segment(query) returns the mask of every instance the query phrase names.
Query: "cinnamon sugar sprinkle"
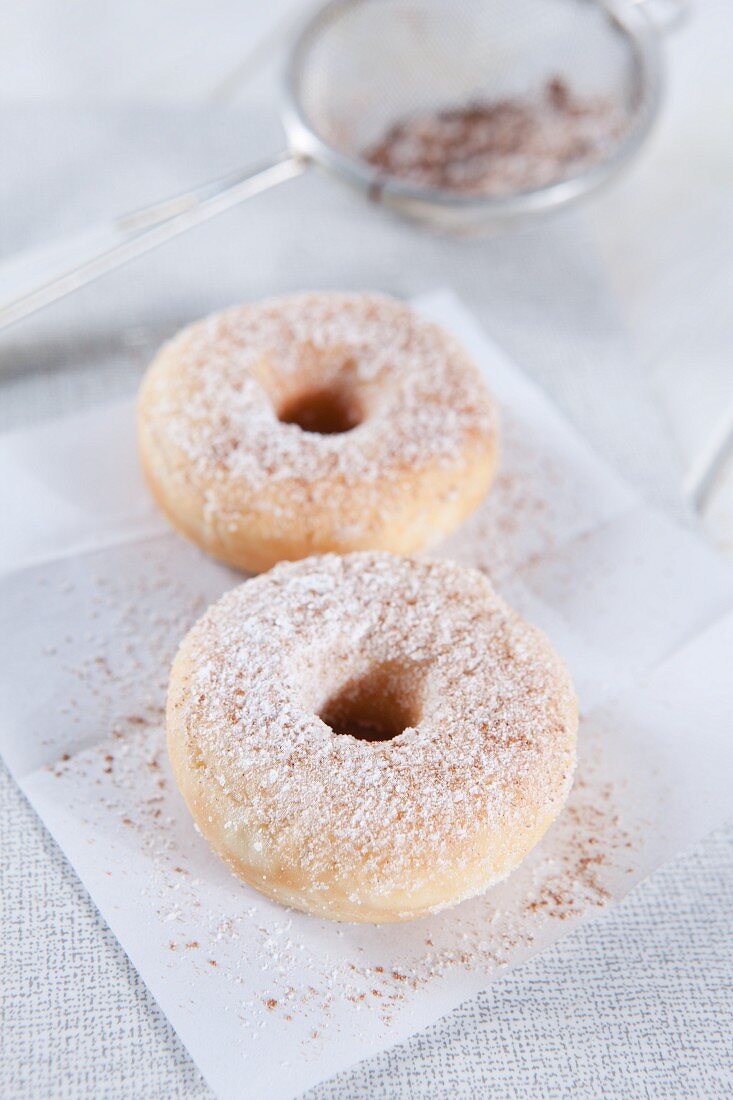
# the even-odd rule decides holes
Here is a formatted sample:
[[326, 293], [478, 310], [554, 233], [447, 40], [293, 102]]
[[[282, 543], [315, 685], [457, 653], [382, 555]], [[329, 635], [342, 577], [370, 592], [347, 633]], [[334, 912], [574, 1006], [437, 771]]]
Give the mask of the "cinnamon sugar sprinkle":
[[547, 82], [539, 97], [471, 103], [463, 107], [417, 115], [396, 123], [376, 145], [366, 151], [365, 159], [384, 174], [423, 187], [476, 196], [499, 197], [538, 189], [582, 173], [610, 155], [629, 126], [627, 120], [609, 98], [587, 96], [574, 92], [566, 82], [557, 76]]
[[[388, 1028], [395, 1012], [414, 992], [458, 973], [479, 974], [485, 982], [555, 939], [561, 927], [607, 905], [614, 881], [633, 872], [634, 834], [624, 827], [614, 807], [614, 788], [600, 781], [592, 764], [584, 759], [567, 806], [545, 840], [507, 882], [452, 911], [415, 922], [420, 934], [396, 949], [391, 927], [360, 926], [353, 947], [344, 953], [344, 942], [353, 938], [351, 926], [327, 924], [326, 931], [333, 940], [333, 950], [324, 947], [320, 920], [269, 907], [263, 920], [254, 893], [232, 878], [225, 909], [213, 910], [207, 862], [216, 858], [207, 850], [195, 857], [192, 875], [173, 865], [186, 855], [187, 839], [176, 837], [176, 814], [183, 812], [167, 769], [162, 785], [135, 784], [140, 761], [157, 752], [163, 764], [162, 731], [152, 724], [146, 731], [136, 728], [115, 746], [119, 766], [115, 779], [104, 775], [96, 749], [54, 769], [60, 781], [93, 783], [98, 817], [90, 810], [86, 824], [91, 833], [133, 803], [135, 847], [150, 869], [148, 891], [164, 936], [165, 928], [196, 929], [199, 940], [187, 942], [185, 954], [175, 951], [178, 941], [168, 943], [176, 965], [186, 965], [198, 974], [215, 972], [237, 996], [243, 1040], [264, 1025], [264, 1016], [278, 1016], [283, 1022], [308, 1021], [318, 1029], [338, 1026], [345, 1013], [369, 1011]], [[315, 935], [309, 935], [301, 922], [313, 922]]]
[[[199, 622], [183, 644], [183, 680], [169, 698], [177, 738], [185, 742], [188, 765], [203, 768], [213, 789], [208, 811], [232, 839], [258, 832], [253, 855], [247, 843], [245, 862], [259, 862], [263, 880], [271, 867], [306, 873], [312, 884], [308, 905], [327, 912], [332, 894], [338, 907], [359, 905], [358, 882], [372, 896], [413, 898], [404, 908], [421, 909], [420, 892], [429, 882], [473, 868], [485, 829], [521, 836], [540, 818], [555, 815], [567, 796], [574, 766], [575, 701], [567, 672], [545, 637], [509, 609], [480, 574], [446, 561], [418, 561], [365, 551], [343, 557], [333, 554], [282, 565], [226, 594]], [[338, 735], [319, 716], [331, 708], [361, 708], [372, 700], [399, 700], [397, 735], [378, 744]]]
[[[633, 870], [640, 824], [620, 815], [621, 793], [606, 781], [602, 754], [592, 747], [592, 730], [580, 730], [581, 758], [567, 805], [545, 838], [508, 880], [460, 907], [398, 928], [339, 925], [296, 914], [268, 902], [230, 875], [194, 832], [169, 771], [160, 703], [177, 642], [208, 601], [231, 584], [231, 575], [212, 566], [172, 535], [148, 543], [106, 551], [88, 563], [84, 582], [66, 581], [67, 564], [39, 580], [45, 593], [54, 592], [65, 622], [73, 623], [62, 645], [48, 647], [43, 658], [64, 672], [68, 685], [67, 718], [78, 731], [79, 746], [71, 751], [57, 751], [49, 775], [57, 797], [77, 819], [81, 835], [92, 845], [108, 903], [139, 905], [160, 948], [162, 964], [214, 984], [223, 1009], [236, 1015], [243, 1045], [272, 1019], [298, 1031], [302, 1057], [317, 1057], [320, 1044], [311, 1034], [348, 1025], [354, 1014], [369, 1012], [387, 1029], [395, 1013], [416, 991], [462, 974], [474, 975], [472, 989], [488, 984], [493, 976], [545, 946], [563, 929], [625, 890], [624, 882]], [[112, 732], [100, 744], [83, 747], [104, 728]], [[175, 576], [195, 575], [196, 583], [183, 583]]]
[[[284, 485], [303, 516], [313, 507], [328, 507], [335, 491], [365, 483], [388, 500], [391, 485], [399, 485], [405, 470], [458, 462], [470, 441], [493, 435], [497, 429], [495, 410], [472, 360], [452, 336], [425, 320], [404, 303], [380, 294], [323, 293], [292, 295], [226, 311], [188, 327], [162, 349], [143, 385], [141, 404], [142, 430], [152, 449], [165, 455], [169, 474], [195, 486], [218, 516], [227, 516], [233, 494], [248, 493], [252, 509], [275, 509], [277, 494], [260, 490]], [[339, 406], [330, 413], [344, 422], [322, 432], [300, 429], [292, 406], [298, 394], [318, 387], [323, 400]]]

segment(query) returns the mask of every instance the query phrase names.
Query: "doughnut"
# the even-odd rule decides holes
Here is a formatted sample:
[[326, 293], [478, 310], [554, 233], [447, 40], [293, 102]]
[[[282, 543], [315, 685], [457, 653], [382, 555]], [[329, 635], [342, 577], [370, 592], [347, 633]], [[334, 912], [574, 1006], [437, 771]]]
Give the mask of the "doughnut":
[[287, 906], [340, 921], [384, 923], [412, 919], [477, 895], [510, 873], [543, 835], [569, 795], [575, 758], [577, 707], [568, 672], [544, 635], [510, 610], [481, 573], [444, 560], [415, 560], [378, 551], [330, 554], [281, 565], [233, 589], [210, 608], [185, 637], [173, 664], [167, 703], [167, 743], [174, 776], [200, 832], [236, 874], [257, 890]]
[[380, 549], [409, 555], [454, 529], [479, 503], [493, 478], [497, 460], [497, 418], [494, 406], [472, 361], [455, 339], [402, 303], [381, 295], [323, 292], [273, 299], [219, 313], [184, 330], [158, 353], [143, 382], [138, 404], [139, 446], [143, 470], [157, 502], [171, 523], [208, 553], [243, 571], [261, 572], [281, 560], [294, 560], [317, 553]]

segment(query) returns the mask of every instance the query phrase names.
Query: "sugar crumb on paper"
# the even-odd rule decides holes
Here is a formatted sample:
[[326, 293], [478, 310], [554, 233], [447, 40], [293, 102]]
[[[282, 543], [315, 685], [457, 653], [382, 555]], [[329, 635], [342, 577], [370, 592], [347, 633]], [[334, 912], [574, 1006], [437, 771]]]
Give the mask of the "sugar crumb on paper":
[[[387, 927], [334, 925], [272, 906], [223, 870], [216, 856], [199, 841], [170, 775], [164, 739], [163, 703], [170, 661], [182, 634], [203, 608], [204, 598], [170, 574], [166, 553], [151, 554], [135, 584], [99, 577], [87, 602], [106, 625], [92, 630], [82, 623], [69, 645], [78, 654], [72, 661], [64, 650], [44, 658], [61, 663], [75, 700], [68, 707], [83, 726], [90, 699], [94, 704], [97, 722], [109, 734], [93, 747], [75, 752], [63, 751], [50, 768], [58, 798], [65, 802], [89, 840], [103, 838], [98, 859], [115, 854], [100, 872], [125, 878], [141, 865], [145, 867], [144, 904], [153, 918], [150, 935], [157, 937], [168, 966], [184, 967], [206, 982], [222, 983], [222, 1006], [236, 1004], [243, 1041], [275, 1017], [286, 1026], [305, 1023], [319, 1038], [356, 1014], [369, 1012], [385, 1029], [414, 992], [462, 973], [478, 974], [485, 982], [551, 939], [555, 930], [607, 904], [619, 880], [633, 870], [634, 830], [620, 818], [614, 788], [604, 779], [602, 763], [583, 755], [569, 803], [543, 842], [504, 884], [457, 908], [413, 923], [407, 940]], [[303, 933], [310, 926], [326, 929], [316, 938]], [[125, 883], [119, 888], [120, 902], [125, 904]], [[306, 1038], [301, 1041], [318, 1048], [317, 1040]], [[63, 594], [73, 606], [74, 591]]]
[[[103, 817], [128, 823], [151, 867], [150, 900], [162, 928], [179, 927], [182, 931], [166, 944], [180, 958], [182, 946], [189, 965], [220, 973], [222, 981], [242, 989], [240, 1011], [244, 1031], [257, 1027], [260, 1016], [278, 1014], [286, 1021], [305, 1018], [321, 1031], [345, 1009], [372, 1012], [388, 1027], [395, 1009], [414, 992], [459, 971], [486, 974], [487, 980], [510, 964], [516, 954], [527, 955], [551, 925], [563, 924], [606, 906], [612, 894], [608, 878], [633, 872], [634, 834], [622, 824], [615, 807], [613, 786], [601, 780], [590, 765], [581, 766], [569, 803], [547, 837], [506, 883], [455, 909], [415, 923], [421, 928], [420, 951], [411, 950], [397, 960], [391, 956], [389, 934], [375, 927], [373, 939], [384, 943], [381, 962], [363, 962], [358, 948], [346, 962], [342, 952], [312, 951], [300, 942], [295, 922], [321, 921], [282, 909], [276, 920], [259, 921], [256, 894], [232, 876], [228, 910], [212, 913], [207, 902], [207, 881], [185, 869], [186, 851], [180, 840], [187, 828], [176, 831], [171, 802], [174, 785], [165, 758], [161, 726], [133, 727], [115, 741], [117, 767], [109, 774], [105, 769], [106, 751], [102, 746], [56, 766], [53, 773], [77, 786], [80, 778], [97, 789], [96, 803], [91, 807], [85, 825], [92, 832]], [[334, 936], [349, 935], [349, 926], [331, 925]], [[308, 983], [295, 985], [293, 972], [308, 973]], [[229, 963], [219, 961], [217, 950], [237, 948], [227, 956]], [[251, 968], [258, 974], [256, 991], [252, 987]], [[243, 962], [239, 950], [252, 953]]]

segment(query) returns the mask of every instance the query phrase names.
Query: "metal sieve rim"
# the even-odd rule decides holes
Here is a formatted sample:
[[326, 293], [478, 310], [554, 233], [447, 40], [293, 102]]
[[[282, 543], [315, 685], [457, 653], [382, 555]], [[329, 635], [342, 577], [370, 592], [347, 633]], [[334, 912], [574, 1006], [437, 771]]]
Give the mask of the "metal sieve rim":
[[369, 0], [330, 0], [301, 26], [294, 39], [283, 76], [283, 120], [292, 150], [337, 175], [375, 200], [399, 207], [413, 208], [413, 212], [441, 211], [499, 220], [557, 209], [596, 190], [626, 165], [640, 150], [658, 115], [662, 91], [662, 66], [658, 32], [644, 11], [628, 0], [591, 0], [606, 11], [609, 20], [628, 38], [639, 66], [641, 101], [629, 131], [609, 157], [583, 171], [558, 182], [504, 196], [467, 195], [440, 188], [421, 187], [393, 176], [386, 176], [363, 159], [342, 153], [314, 130], [304, 111], [300, 89], [310, 50], [321, 31], [344, 11]]

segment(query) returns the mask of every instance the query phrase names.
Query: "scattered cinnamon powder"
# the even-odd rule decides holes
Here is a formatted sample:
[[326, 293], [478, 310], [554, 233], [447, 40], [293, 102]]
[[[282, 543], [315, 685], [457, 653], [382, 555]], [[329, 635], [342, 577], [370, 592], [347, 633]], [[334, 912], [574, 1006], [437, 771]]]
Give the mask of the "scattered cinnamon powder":
[[[161, 953], [169, 966], [206, 970], [228, 1004], [234, 989], [243, 1034], [255, 1033], [269, 1013], [286, 1022], [308, 1020], [314, 1032], [335, 1025], [343, 1010], [375, 1013], [386, 1028], [399, 1005], [414, 991], [455, 972], [479, 973], [482, 982], [550, 941], [559, 929], [604, 906], [623, 889], [623, 879], [634, 870], [638, 823], [630, 823], [618, 791], [607, 783], [602, 759], [582, 758], [568, 804], [543, 842], [505, 883], [448, 914], [426, 918], [396, 958], [392, 929], [361, 931], [348, 952], [343, 952], [345, 929], [328, 924], [328, 936], [304, 942], [300, 920], [285, 909], [263, 920], [259, 899], [236, 879], [212, 909], [212, 882], [200, 867], [210, 868], [213, 854], [191, 851], [192, 832], [181, 825], [181, 803], [170, 774], [166, 753], [162, 709], [170, 662], [182, 635], [211, 599], [232, 583], [228, 573], [207, 574], [207, 564], [196, 557], [195, 586], [176, 578], [183, 558], [196, 553], [170, 536], [134, 550], [141, 567], [136, 581], [130, 577], [130, 558], [119, 552], [125, 567], [117, 571], [115, 552], [105, 552], [105, 576], [99, 579], [85, 613], [75, 592], [69, 593], [69, 640], [86, 656], [69, 658], [64, 646], [50, 647], [43, 659], [54, 662], [68, 676], [68, 720], [85, 744], [100, 729], [109, 729], [109, 737], [95, 748], [60, 752], [50, 770], [58, 777], [57, 797], [64, 799], [90, 840], [124, 831], [114, 875], [124, 877], [137, 852], [150, 870], [144, 903], [156, 919]], [[187, 943], [188, 951], [169, 951], [169, 943]], [[469, 547], [464, 561], [482, 564]], [[587, 746], [590, 732], [581, 727], [580, 743]], [[114, 758], [114, 771], [107, 772], [107, 755]], [[480, 554], [480, 534], [470, 545]], [[93, 727], [88, 719], [90, 700], [94, 708]]]
[[576, 94], [562, 78], [556, 77], [547, 82], [540, 96], [471, 103], [463, 107], [416, 115], [396, 123], [376, 145], [366, 151], [365, 159], [383, 173], [422, 187], [469, 195], [498, 197], [538, 189], [582, 173], [610, 155], [628, 128], [628, 121], [609, 98]]
[[[454, 972], [480, 973], [486, 979], [554, 938], [554, 930], [608, 904], [615, 882], [633, 870], [634, 833], [620, 821], [615, 789], [602, 779], [602, 763], [582, 759], [569, 802], [545, 840], [506, 882], [454, 910], [420, 922], [421, 934], [402, 950], [398, 967], [391, 960], [391, 928], [374, 929], [368, 959], [356, 948], [347, 961], [320, 942], [319, 948], [305, 946], [295, 932], [300, 920], [311, 921], [284, 910], [265, 924], [257, 921], [257, 901], [248, 889], [233, 878], [226, 912], [210, 912], [207, 882], [195, 873], [183, 875], [180, 861], [186, 854], [174, 837], [174, 787], [164, 760], [165, 789], [139, 783], [140, 763], [163, 742], [161, 726], [153, 723], [132, 732], [120, 750], [120, 766], [112, 776], [103, 776], [104, 752], [100, 747], [73, 759], [73, 771], [58, 771], [75, 788], [81, 776], [88, 785], [101, 773], [105, 784], [99, 791], [89, 829], [133, 804], [135, 814], [133, 834], [153, 871], [150, 887], [162, 930], [171, 924], [197, 932], [197, 938], [184, 941], [188, 952], [175, 952], [177, 963], [195, 965], [196, 947], [222, 950], [219, 966], [209, 954], [202, 961], [228, 985], [241, 986], [242, 1028], [257, 1030], [257, 1010], [280, 1016], [284, 1022], [307, 1019], [320, 1031], [344, 1005], [354, 1011], [374, 1011], [387, 1028], [396, 1008], [414, 992]], [[307, 985], [293, 985], [294, 972], [309, 974]], [[325, 925], [337, 944], [343, 926]], [[263, 982], [258, 992], [254, 976], [259, 970]]]

